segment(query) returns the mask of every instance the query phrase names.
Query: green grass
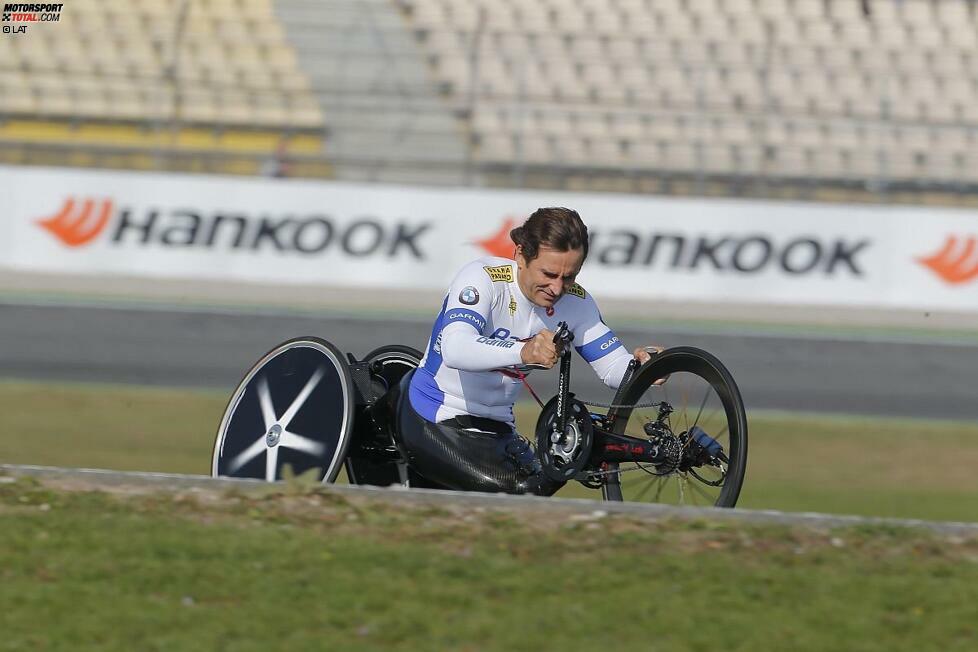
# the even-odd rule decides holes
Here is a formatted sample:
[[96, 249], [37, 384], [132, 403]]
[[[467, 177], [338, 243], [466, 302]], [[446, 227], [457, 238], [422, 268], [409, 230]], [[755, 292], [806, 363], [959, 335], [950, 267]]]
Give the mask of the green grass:
[[739, 506], [747, 507], [946, 520], [978, 521], [978, 423], [909, 419], [884, 419], [771, 415], [757, 415], [750, 419], [750, 439], [747, 477]]
[[[978, 629], [973, 616], [978, 580], [978, 538], [887, 526], [825, 529], [704, 521], [644, 520], [624, 515], [578, 517], [532, 507], [506, 509], [389, 505], [376, 496], [344, 497], [299, 481], [246, 494], [205, 491], [141, 494], [115, 487], [112, 494], [92, 491], [92, 480], [0, 479], [0, 651], [69, 650], [425, 650], [478, 651], [612, 647], [623, 650], [966, 651], [978, 649]], [[978, 461], [978, 424], [757, 414], [752, 416], [749, 469], [741, 506], [977, 521], [973, 471]], [[0, 462], [207, 474], [216, 425], [227, 399], [223, 392], [0, 382]], [[537, 412], [523, 405], [518, 418], [527, 432]], [[561, 495], [592, 495], [576, 485]]]
[[208, 492], [144, 495], [111, 495], [8, 478], [0, 484], [0, 633], [0, 650], [395, 650], [585, 650], [609, 647], [622, 650], [971, 651], [978, 643], [973, 604], [978, 577], [978, 539], [905, 529], [862, 527], [835, 530], [667, 520], [653, 523], [618, 514], [588, 521], [530, 507], [503, 512], [458, 507], [390, 506], [373, 497], [345, 497], [294, 483], [259, 495]]
[[[978, 522], [978, 423], [908, 419], [902, 420], [752, 413], [747, 477], [739, 507]], [[214, 433], [227, 399], [226, 392], [105, 386], [0, 382], [0, 462], [7, 463], [209, 474]], [[522, 404], [517, 412], [522, 432], [531, 433], [538, 409]], [[596, 493], [572, 482], [560, 496], [597, 498]]]
[[225, 392], [122, 386], [9, 382], [0, 382], [0, 461], [7, 463], [204, 474], [210, 474], [210, 459], [215, 433], [227, 400]]

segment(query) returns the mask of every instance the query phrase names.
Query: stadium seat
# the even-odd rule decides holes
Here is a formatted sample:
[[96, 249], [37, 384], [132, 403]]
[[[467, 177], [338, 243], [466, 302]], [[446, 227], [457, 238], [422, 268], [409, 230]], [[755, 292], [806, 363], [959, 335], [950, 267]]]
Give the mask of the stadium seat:
[[[0, 48], [0, 81], [4, 88], [0, 95], [0, 117], [23, 114], [42, 126], [48, 119], [66, 120], [66, 129], [32, 129], [28, 123], [17, 123], [3, 135], [15, 139], [75, 142], [97, 143], [100, 134], [107, 136], [106, 146], [167, 147], [168, 143], [148, 142], [138, 130], [155, 131], [161, 121], [174, 120], [220, 130], [230, 128], [287, 130], [322, 128], [322, 111], [309, 109], [316, 100], [268, 0], [204, 0], [190, 4], [181, 30], [175, 31], [179, 6], [171, 0], [145, 0], [124, 10], [92, 0], [77, 0], [64, 15], [57, 31], [38, 28], [30, 39], [1, 39]], [[136, 125], [136, 130], [114, 131], [113, 124]], [[277, 93], [275, 102], [265, 99]], [[211, 147], [220, 140], [208, 139]], [[241, 92], [244, 87], [257, 92]], [[120, 140], [119, 133], [130, 134]]]
[[[342, 105], [374, 107], [364, 124], [378, 125], [406, 143], [453, 138], [479, 162], [613, 169], [616, 161], [634, 171], [726, 177], [750, 169], [852, 183], [852, 176], [896, 174], [953, 183], [953, 175], [971, 178], [969, 144], [978, 115], [978, 10], [967, 0], [545, 0], [533, 4], [516, 0], [338, 0], [328, 6], [296, 0], [200, 0], [188, 4], [178, 30], [179, 4], [174, 0], [145, 0], [122, 8], [96, 0], [74, 0], [58, 33], [37, 29], [37, 39], [0, 39], [0, 118], [32, 116], [40, 123], [61, 119], [76, 129], [86, 123], [115, 123], [144, 129], [172, 119], [216, 134], [202, 146], [218, 146], [222, 130], [279, 133], [345, 134], [354, 154], [357, 136], [344, 131], [357, 116]], [[926, 133], [937, 126], [949, 135], [936, 150], [902, 134]], [[362, 136], [378, 147], [369, 156], [393, 155], [375, 134]], [[423, 130], [403, 118], [413, 112], [433, 118]], [[409, 160], [441, 150], [434, 146], [404, 153]]]

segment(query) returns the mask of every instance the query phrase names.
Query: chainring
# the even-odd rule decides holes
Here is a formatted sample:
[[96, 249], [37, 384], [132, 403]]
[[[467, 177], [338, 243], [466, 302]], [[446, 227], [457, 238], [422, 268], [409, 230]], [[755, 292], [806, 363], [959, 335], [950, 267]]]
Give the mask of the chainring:
[[588, 409], [584, 403], [573, 398], [569, 399], [570, 418], [565, 433], [553, 433], [557, 415], [557, 397], [553, 397], [544, 407], [537, 421], [536, 434], [537, 454], [545, 474], [554, 481], [563, 482], [571, 480], [584, 469], [589, 459], [593, 443], [593, 427]]

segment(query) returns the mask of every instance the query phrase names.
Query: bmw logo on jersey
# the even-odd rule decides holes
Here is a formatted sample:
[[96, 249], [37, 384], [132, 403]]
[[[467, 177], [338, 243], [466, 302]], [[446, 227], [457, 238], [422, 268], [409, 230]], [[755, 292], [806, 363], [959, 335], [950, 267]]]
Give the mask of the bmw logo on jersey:
[[458, 298], [461, 303], [467, 305], [473, 305], [479, 302], [480, 296], [477, 289], [472, 286], [467, 286], [461, 290]]

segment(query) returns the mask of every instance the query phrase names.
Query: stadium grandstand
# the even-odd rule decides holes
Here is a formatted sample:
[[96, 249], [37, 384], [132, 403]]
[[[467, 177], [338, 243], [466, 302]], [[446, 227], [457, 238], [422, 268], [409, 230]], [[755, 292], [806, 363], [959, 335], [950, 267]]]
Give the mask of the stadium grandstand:
[[125, 3], [67, 0], [58, 22], [0, 38], [0, 162], [443, 184], [822, 199], [978, 204], [978, 11], [973, 0], [414, 0], [137, 0]]

